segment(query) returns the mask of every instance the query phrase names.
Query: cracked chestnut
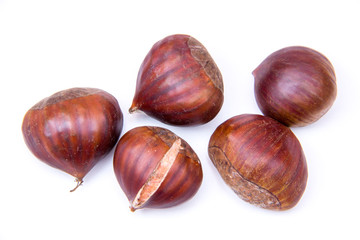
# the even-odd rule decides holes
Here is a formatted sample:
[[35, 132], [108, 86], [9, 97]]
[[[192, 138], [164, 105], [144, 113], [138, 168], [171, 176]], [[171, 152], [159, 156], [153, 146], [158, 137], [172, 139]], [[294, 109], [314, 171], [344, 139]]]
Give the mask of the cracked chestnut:
[[157, 42], [151, 49], [145, 58], [140, 68], [137, 79], [135, 95], [129, 113], [140, 110], [162, 122], [173, 125], [194, 125], [205, 124], [214, 118], [220, 110], [222, 106], [224, 98], [223, 91], [223, 82], [221, 73], [214, 61], [206, 49], [199, 41], [192, 37], [187, 35], [171, 35]]
[[306, 161], [301, 145], [296, 137], [289, 128], [267, 116], [248, 114], [243, 114], [229, 119], [220, 125], [212, 135], [209, 143], [208, 150], [209, 156], [215, 166], [223, 179], [240, 198], [250, 203], [266, 209], [279, 210], [286, 210], [295, 206], [301, 198], [306, 187], [308, 173]]
[[258, 106], [264, 115], [271, 117], [279, 121], [288, 126], [295, 127], [299, 127], [308, 125], [320, 119], [330, 108], [335, 100], [337, 92], [335, 71], [329, 60], [322, 54], [312, 49], [299, 46], [284, 48], [273, 53], [264, 60], [253, 72], [255, 80], [255, 95]]
[[177, 205], [193, 197], [200, 187], [203, 177], [201, 164], [196, 154], [188, 143], [170, 131], [166, 129], [158, 127], [143, 126], [132, 129], [123, 135], [116, 146], [113, 164], [115, 175], [122, 189], [126, 195], [130, 203], [130, 209], [133, 211], [143, 208], [165, 208]]
[[120, 135], [123, 124], [123, 115], [116, 99], [110, 94], [100, 89], [88, 88], [70, 88], [56, 93], [42, 100], [33, 106], [25, 115], [22, 125], [22, 131], [26, 145], [37, 158], [49, 165], [53, 167], [61, 170], [75, 177], [78, 184], [74, 190], [83, 182], [83, 178], [93, 167], [98, 161], [106, 156], [115, 145]]

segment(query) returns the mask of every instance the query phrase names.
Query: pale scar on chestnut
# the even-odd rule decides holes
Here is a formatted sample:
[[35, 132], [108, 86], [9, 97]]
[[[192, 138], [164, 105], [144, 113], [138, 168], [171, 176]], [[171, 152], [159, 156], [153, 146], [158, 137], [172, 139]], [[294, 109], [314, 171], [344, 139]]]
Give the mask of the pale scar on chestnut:
[[[147, 128], [149, 129], [157, 136], [166, 144], [170, 147], [172, 146], [174, 142], [178, 139], [178, 136], [177, 136], [171, 132], [165, 130], [161, 128], [148, 126]], [[200, 164], [200, 159], [199, 161], [198, 157], [195, 152], [190, 150], [190, 146], [184, 141], [181, 141], [181, 146], [178, 151], [191, 159], [192, 159]]]
[[214, 146], [210, 146], [209, 149], [210, 158], [214, 164], [221, 176], [229, 187], [243, 200], [252, 204], [263, 208], [274, 209], [281, 209], [281, 204], [277, 197], [267, 190], [250, 181], [246, 179], [234, 168], [229, 160], [226, 155], [220, 147]]
[[217, 88], [222, 92], [224, 92], [223, 87], [223, 82], [221, 73], [219, 69], [216, 64], [207, 50], [199, 41], [192, 37], [189, 37], [189, 39], [187, 43], [189, 48], [190, 48], [191, 54], [194, 58], [202, 67], [211, 80], [215, 86]]
[[71, 88], [73, 89], [69, 89], [66, 91], [60, 91], [42, 100], [36, 104], [30, 109], [35, 110], [39, 110], [51, 105], [55, 104], [59, 102], [73, 99], [87, 96], [95, 94], [101, 92], [101, 90], [100, 89], [92, 88]]

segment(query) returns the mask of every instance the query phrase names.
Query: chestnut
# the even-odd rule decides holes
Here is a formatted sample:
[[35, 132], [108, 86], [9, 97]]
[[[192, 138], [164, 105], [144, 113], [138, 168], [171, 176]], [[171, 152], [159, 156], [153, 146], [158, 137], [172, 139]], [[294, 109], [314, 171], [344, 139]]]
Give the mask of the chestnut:
[[30, 151], [40, 160], [53, 167], [61, 170], [75, 177], [78, 185], [71, 191], [74, 191], [83, 181], [84, 176], [89, 172], [98, 161], [106, 156], [115, 145], [120, 135], [123, 124], [123, 116], [117, 100], [110, 94], [102, 90], [93, 88], [70, 88], [56, 93], [42, 100], [33, 106], [25, 115], [22, 125], [22, 131], [25, 142]]
[[171, 35], [157, 42], [151, 49], [145, 58], [140, 68], [137, 79], [135, 95], [129, 113], [140, 110], [162, 122], [173, 125], [198, 125], [207, 123], [215, 117], [220, 110], [222, 106], [224, 98], [223, 82], [221, 73], [214, 61], [206, 49], [199, 41], [192, 37], [187, 35]]
[[209, 156], [215, 166], [223, 179], [239, 197], [248, 202], [266, 209], [277, 210], [286, 210], [295, 206], [302, 196], [306, 186], [308, 174], [306, 160], [301, 145], [296, 137], [289, 128], [276, 121], [269, 117], [251, 114], [244, 114], [230, 118], [219, 126], [217, 128], [210, 138], [208, 149]]
[[134, 128], [123, 135], [116, 146], [113, 165], [116, 177], [121, 187], [129, 200], [131, 212], [143, 208], [165, 208], [177, 205], [191, 198], [198, 190], [201, 184], [203, 176], [200, 160], [188, 143], [170, 131], [164, 128], [148, 126], [144, 126]]
[[263, 114], [273, 118], [288, 126], [300, 127], [308, 125], [320, 119], [330, 108], [335, 100], [337, 92], [335, 71], [329, 60], [322, 54], [310, 48], [299, 46], [294, 46], [281, 49], [273, 53], [264, 60], [253, 72], [255, 80], [255, 96], [258, 105]]

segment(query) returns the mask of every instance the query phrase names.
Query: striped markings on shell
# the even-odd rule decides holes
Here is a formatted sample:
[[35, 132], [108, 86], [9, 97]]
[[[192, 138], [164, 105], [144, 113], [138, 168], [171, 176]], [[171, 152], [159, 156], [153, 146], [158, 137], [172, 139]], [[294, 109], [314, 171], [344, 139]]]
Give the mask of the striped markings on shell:
[[159, 162], [144, 184], [140, 189], [132, 202], [130, 207], [131, 211], [135, 211], [137, 209], [141, 208], [151, 197], [159, 188], [162, 183], [166, 177], [181, 149], [181, 140], [179, 137], [172, 145], [161, 160]]

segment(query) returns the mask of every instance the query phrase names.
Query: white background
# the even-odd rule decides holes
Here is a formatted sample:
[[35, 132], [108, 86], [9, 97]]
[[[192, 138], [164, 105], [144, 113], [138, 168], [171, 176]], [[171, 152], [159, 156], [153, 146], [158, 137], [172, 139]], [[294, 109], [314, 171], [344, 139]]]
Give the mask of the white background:
[[[360, 159], [359, 155], [360, 67], [359, 29], [360, 25], [360, 1], [204, 1], [189, 0], [173, 1], [143, 1], [13, 0], [0, 0], [0, 40], [1, 120], [0, 199], [0, 240], [23, 239], [182, 239], [300, 239], [360, 239], [359, 220], [360, 208], [359, 179]], [[197, 153], [202, 162], [204, 175], [203, 184], [194, 198], [179, 206], [160, 210], [145, 209], [131, 213], [127, 199], [117, 183], [112, 167], [112, 153], [97, 165], [85, 178], [84, 184], [75, 193], [68, 193], [75, 185], [72, 177], [37, 160], [25, 146], [21, 131], [22, 119], [27, 110], [40, 100], [58, 91], [73, 87], [97, 87], [109, 92], [117, 98], [124, 114], [124, 126], [122, 134], [136, 126], [151, 125], [166, 127], [185, 139]], [[307, 188], [299, 204], [289, 211], [275, 212], [255, 207], [240, 200], [222, 180], [207, 155], [208, 140], [217, 126], [230, 117], [245, 113], [260, 113], [254, 98], [252, 72], [263, 59], [276, 50], [290, 45], [302, 45], [318, 50], [330, 59], [337, 73], [338, 95], [332, 108], [321, 120], [310, 126], [292, 129], [302, 144], [307, 159], [309, 174]], [[215, 119], [206, 125], [195, 127], [179, 127], [167, 126], [141, 113], [130, 115], [128, 111], [134, 94], [137, 74], [142, 60], [155, 42], [176, 32], [192, 35], [205, 45], [222, 72], [225, 88], [225, 99], [223, 107]]]

